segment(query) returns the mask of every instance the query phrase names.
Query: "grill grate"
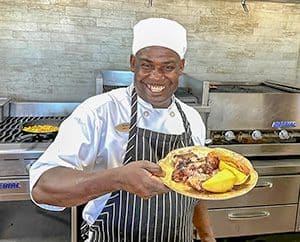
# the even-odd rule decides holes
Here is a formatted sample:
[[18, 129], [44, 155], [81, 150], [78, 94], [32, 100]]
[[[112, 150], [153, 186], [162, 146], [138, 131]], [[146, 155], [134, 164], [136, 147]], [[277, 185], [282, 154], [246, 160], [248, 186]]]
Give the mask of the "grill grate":
[[26, 117], [10, 117], [6, 119], [2, 122], [0, 124], [0, 143], [14, 143], [35, 142], [46, 142], [51, 141], [55, 138], [52, 134], [51, 136], [45, 135], [25, 134], [20, 128], [21, 124], [25, 122], [36, 120], [45, 120], [49, 119], [54, 120], [62, 120], [66, 117], [59, 116], [55, 117], [48, 116], [50, 117], [32, 117], [28, 116]]
[[286, 92], [279, 89], [274, 88], [264, 85], [240, 85], [242, 84], [232, 85], [226, 84], [221, 85], [215, 84], [217, 85], [212, 85], [210, 88], [210, 92], [230, 93], [284, 93]]

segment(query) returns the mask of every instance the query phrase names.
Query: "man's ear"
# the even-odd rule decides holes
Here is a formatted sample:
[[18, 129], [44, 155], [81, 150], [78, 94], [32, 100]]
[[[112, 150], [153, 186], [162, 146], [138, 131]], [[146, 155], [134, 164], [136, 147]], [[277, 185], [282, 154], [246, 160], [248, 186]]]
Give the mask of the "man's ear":
[[185, 59], [181, 59], [179, 64], [179, 68], [181, 69], [179, 69], [180, 75], [182, 74], [185, 66]]
[[130, 57], [130, 68], [132, 72], [135, 72], [135, 68], [136, 60], [135, 56], [131, 54]]

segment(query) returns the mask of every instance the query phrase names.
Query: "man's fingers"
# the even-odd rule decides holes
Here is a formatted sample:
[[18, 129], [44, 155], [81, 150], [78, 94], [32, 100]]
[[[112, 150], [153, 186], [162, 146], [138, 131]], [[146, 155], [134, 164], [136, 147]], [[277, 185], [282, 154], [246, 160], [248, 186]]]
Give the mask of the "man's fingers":
[[164, 172], [158, 164], [146, 161], [144, 161], [144, 165], [143, 169], [144, 168], [148, 171], [153, 175], [160, 177], [164, 177], [165, 175], [165, 170]]
[[155, 183], [157, 180], [157, 187], [156, 187], [154, 192], [157, 193], [154, 195], [157, 195], [163, 193], [169, 192], [171, 190], [160, 180], [161, 179], [155, 176], [152, 176], [152, 178], [154, 181]]

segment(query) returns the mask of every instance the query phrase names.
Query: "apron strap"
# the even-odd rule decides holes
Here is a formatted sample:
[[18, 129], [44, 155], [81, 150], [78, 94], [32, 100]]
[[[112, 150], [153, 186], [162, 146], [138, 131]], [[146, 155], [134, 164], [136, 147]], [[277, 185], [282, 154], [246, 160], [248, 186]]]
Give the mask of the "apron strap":
[[130, 160], [131, 162], [132, 157], [130, 154], [132, 149], [135, 147], [136, 143], [137, 124], [137, 93], [135, 90], [135, 88], [133, 88], [131, 96], [131, 115], [130, 122], [129, 135], [128, 140], [127, 147], [124, 160], [124, 164], [127, 164]]
[[185, 143], [187, 146], [191, 146], [195, 144], [194, 143], [192, 139], [192, 134], [190, 124], [186, 117], [186, 116], [181, 107], [178, 101], [176, 100], [175, 99], [175, 103], [179, 111], [179, 112], [181, 115], [183, 122], [183, 123], [185, 130], [185, 134], [184, 132], [185, 138]]

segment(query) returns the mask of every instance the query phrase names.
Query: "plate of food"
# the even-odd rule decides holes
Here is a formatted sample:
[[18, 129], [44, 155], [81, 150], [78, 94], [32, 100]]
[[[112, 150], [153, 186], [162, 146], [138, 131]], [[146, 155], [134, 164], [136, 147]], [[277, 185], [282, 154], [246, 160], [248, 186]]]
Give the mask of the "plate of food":
[[165, 185], [166, 185], [173, 190], [184, 195], [200, 199], [209, 200], [223, 200], [243, 195], [252, 190], [256, 184], [258, 179], [258, 175], [251, 163], [247, 158], [233, 151], [222, 148], [213, 148], [197, 146], [190, 146], [171, 151], [166, 157], [159, 161], [161, 168], [166, 172], [166, 176], [161, 178]]

